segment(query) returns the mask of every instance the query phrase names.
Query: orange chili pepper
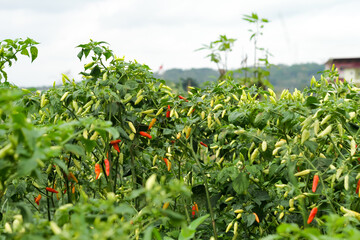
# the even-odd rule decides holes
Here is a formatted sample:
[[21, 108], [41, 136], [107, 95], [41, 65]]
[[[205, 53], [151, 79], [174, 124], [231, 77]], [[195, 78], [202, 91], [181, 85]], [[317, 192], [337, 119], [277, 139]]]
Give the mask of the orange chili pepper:
[[109, 176], [110, 172], [110, 164], [108, 159], [106, 159], [104, 160], [105, 166], [106, 175]]
[[197, 203], [195, 201], [194, 204], [196, 212], [199, 212]]
[[308, 219], [307, 222], [309, 224], [312, 222], [318, 210], [317, 207], [314, 207], [311, 211]]
[[169, 202], [165, 202], [163, 206], [163, 209], [167, 209], [169, 205]]
[[139, 134], [150, 139], [152, 139], [152, 136], [149, 134], [143, 131], [140, 131]]
[[77, 179], [72, 172], [69, 172], [69, 177], [75, 181], [77, 184], [78, 182], [78, 180]]
[[316, 192], [317, 187], [319, 179], [319, 176], [318, 175], [314, 175], [313, 183], [312, 187], [312, 191], [315, 192]]
[[96, 163], [95, 166], [96, 179], [98, 179], [99, 176], [101, 172], [100, 164]]
[[253, 213], [255, 217], [256, 222], [260, 223], [258, 222], [260, 222], [258, 215], [255, 213]]
[[152, 128], [156, 121], [156, 118], [153, 118], [149, 125], [148, 130], [150, 130]]
[[36, 199], [34, 200], [37, 205], [39, 205], [39, 203], [42, 197], [40, 193], [38, 196], [39, 197], [34, 198]]

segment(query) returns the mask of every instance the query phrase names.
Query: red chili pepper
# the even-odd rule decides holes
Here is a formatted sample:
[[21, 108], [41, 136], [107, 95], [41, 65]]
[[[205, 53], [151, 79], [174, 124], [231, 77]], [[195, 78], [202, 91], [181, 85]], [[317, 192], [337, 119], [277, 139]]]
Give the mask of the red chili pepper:
[[179, 94], [179, 98], [186, 101], [187, 103], [188, 101], [188, 100], [182, 96], [180, 95]]
[[255, 213], [253, 213], [255, 217], [256, 222], [260, 223], [258, 222], [260, 222], [258, 215]]
[[156, 118], [153, 118], [149, 125], [148, 130], [150, 130], [152, 128], [156, 121]]
[[65, 189], [63, 192], [63, 194], [65, 194], [67, 190]]
[[205, 143], [201, 142], [200, 143], [201, 145], [207, 148], [208, 147]]
[[170, 105], [168, 105], [168, 109], [166, 113], [166, 118], [170, 118]]
[[114, 148], [116, 151], [120, 153], [119, 145], [118, 145], [120, 141], [121, 143], [121, 140], [112, 140], [114, 141], [110, 141], [110, 143]]
[[314, 175], [312, 189], [313, 192], [316, 192], [317, 187], [319, 179], [319, 176], [318, 175]]
[[171, 143], [174, 144], [175, 142], [175, 140], [171, 140]]
[[360, 193], [359, 192], [360, 184], [360, 180], [359, 178], [356, 189], [356, 194]]
[[39, 205], [39, 203], [41, 199], [42, 195], [41, 197], [41, 194], [39, 194], [38, 197], [34, 198], [36, 199], [34, 200], [37, 205]]
[[139, 134], [150, 139], [152, 139], [152, 136], [149, 134], [145, 132], [141, 131], [140, 130]]
[[46, 187], [46, 191], [54, 193], [58, 193], [59, 192], [54, 189], [49, 187]]
[[106, 175], [109, 176], [110, 172], [110, 164], [108, 159], [106, 159], [104, 160], [105, 166]]
[[196, 213], [195, 212], [196, 208], [194, 204], [192, 207], [192, 215], [194, 219]]
[[307, 222], [309, 224], [312, 222], [318, 210], [317, 207], [314, 207], [311, 211], [308, 219]]
[[95, 166], [96, 179], [98, 179], [99, 176], [101, 172], [100, 164], [96, 163]]

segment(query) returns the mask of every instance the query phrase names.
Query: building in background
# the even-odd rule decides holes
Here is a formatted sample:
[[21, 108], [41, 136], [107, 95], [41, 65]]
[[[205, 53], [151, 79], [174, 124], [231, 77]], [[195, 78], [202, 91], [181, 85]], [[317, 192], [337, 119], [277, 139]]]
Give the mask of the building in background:
[[325, 68], [328, 69], [326, 70], [331, 69], [332, 65], [335, 64], [335, 68], [337, 68], [339, 73], [339, 78], [340, 80], [344, 80], [344, 79], [349, 82], [354, 82], [352, 83], [360, 84], [360, 58], [332, 58], [334, 59], [329, 59], [325, 64]]

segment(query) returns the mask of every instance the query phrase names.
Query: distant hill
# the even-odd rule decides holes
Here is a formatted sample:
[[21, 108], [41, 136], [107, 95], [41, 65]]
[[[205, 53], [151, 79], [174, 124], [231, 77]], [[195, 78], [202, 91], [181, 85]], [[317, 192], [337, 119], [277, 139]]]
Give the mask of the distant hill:
[[[320, 64], [312, 63], [307, 63], [305, 64], [297, 64], [289, 66], [281, 64], [272, 66], [270, 70], [270, 75], [269, 80], [276, 90], [281, 90], [285, 88], [292, 90], [295, 88], [302, 89], [308, 85], [313, 75], [318, 79], [320, 76], [319, 72], [324, 70], [324, 65]], [[155, 74], [155, 77], [160, 78], [175, 83], [176, 85], [180, 84], [184, 80], [190, 78], [196, 81], [199, 86], [202, 86], [205, 82], [210, 81], [215, 81], [219, 76], [218, 71], [210, 68], [186, 69], [188, 70], [174, 68], [166, 71], [161, 75]]]

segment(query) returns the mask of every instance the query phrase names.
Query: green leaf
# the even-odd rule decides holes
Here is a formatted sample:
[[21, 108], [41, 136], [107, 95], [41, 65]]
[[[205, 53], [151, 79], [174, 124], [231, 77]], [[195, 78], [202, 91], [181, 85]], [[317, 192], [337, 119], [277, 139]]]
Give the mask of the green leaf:
[[235, 180], [234, 180], [232, 184], [233, 188], [236, 192], [236, 193], [241, 194], [246, 194], [249, 186], [249, 181], [248, 176], [247, 174], [242, 172], [243, 173], [239, 173], [239, 174]]
[[312, 109], [317, 108], [319, 104], [319, 100], [315, 97], [314, 96], [311, 96], [307, 97], [305, 104], [305, 106], [307, 106], [311, 108]]
[[33, 220], [32, 213], [29, 208], [25, 202], [20, 202], [15, 205], [20, 209], [20, 212], [23, 218], [23, 220], [25, 223], [30, 222], [34, 221]]
[[38, 54], [38, 49], [36, 47], [32, 46], [30, 48], [31, 57], [32, 61], [31, 59], [32, 62], [37, 58]]
[[84, 156], [85, 154], [85, 152], [83, 148], [78, 145], [72, 144], [65, 144], [64, 147], [65, 151], [67, 151], [80, 156]]
[[29, 53], [27, 49], [25, 47], [21, 52], [22, 55], [29, 56]]
[[56, 164], [62, 169], [63, 169], [63, 170], [67, 175], [68, 173], [68, 169], [65, 163], [59, 159], [55, 159], [54, 162]]
[[82, 49], [77, 55], [77, 56], [81, 62], [82, 57], [84, 53]]
[[150, 226], [144, 231], [144, 235], [143, 239], [146, 240], [152, 240], [152, 234], [154, 226], [150, 225], [152, 226]]
[[203, 222], [211, 215], [208, 214], [206, 215], [205, 215], [201, 217], [198, 218], [190, 223], [189, 228], [194, 230]]
[[92, 70], [91, 69], [90, 75], [94, 77], [99, 77], [101, 73], [101, 70], [99, 66], [97, 65], [96, 64]]
[[247, 227], [251, 226], [255, 221], [255, 215], [251, 213], [247, 215], [246, 219]]
[[217, 182], [224, 184], [229, 177], [233, 180], [238, 176], [238, 171], [235, 167], [231, 166], [233, 167], [229, 167], [223, 168], [217, 176]]

